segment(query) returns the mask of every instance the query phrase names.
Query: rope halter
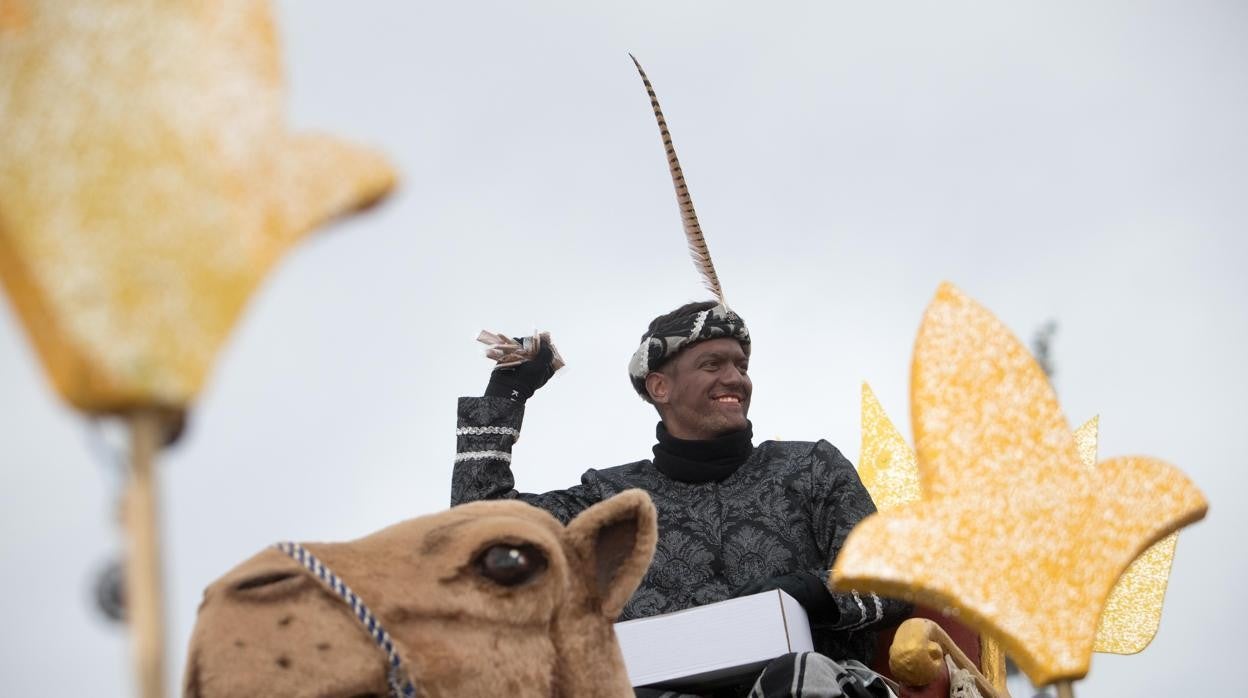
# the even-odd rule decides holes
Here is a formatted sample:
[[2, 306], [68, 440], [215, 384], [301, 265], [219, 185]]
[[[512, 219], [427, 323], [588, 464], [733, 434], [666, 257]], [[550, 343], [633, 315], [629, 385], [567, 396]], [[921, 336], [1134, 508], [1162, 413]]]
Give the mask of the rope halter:
[[289, 556], [310, 572], [326, 587], [349, 606], [355, 618], [362, 624], [372, 640], [386, 655], [388, 666], [387, 680], [390, 698], [416, 698], [417, 691], [391, 637], [361, 598], [346, 585], [340, 578], [309, 551], [297, 542], [282, 542], [274, 545], [276, 549]]

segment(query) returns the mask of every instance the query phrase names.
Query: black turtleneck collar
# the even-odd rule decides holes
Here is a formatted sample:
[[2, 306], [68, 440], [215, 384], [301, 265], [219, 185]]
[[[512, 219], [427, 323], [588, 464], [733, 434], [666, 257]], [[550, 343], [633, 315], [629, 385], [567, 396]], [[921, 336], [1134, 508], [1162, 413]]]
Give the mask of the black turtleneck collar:
[[703, 483], [723, 480], [733, 474], [748, 458], [753, 451], [752, 436], [752, 425], [748, 421], [745, 429], [706, 440], [688, 440], [675, 437], [669, 433], [663, 423], [659, 422], [656, 428], [657, 444], [653, 447], [654, 463], [657, 469], [669, 478], [688, 483]]

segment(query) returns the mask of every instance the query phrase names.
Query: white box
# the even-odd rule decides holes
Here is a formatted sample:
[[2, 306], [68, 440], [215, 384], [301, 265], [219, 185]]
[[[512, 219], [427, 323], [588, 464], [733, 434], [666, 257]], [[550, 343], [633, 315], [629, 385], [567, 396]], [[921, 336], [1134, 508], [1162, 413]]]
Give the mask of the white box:
[[631, 684], [637, 686], [659, 683], [673, 686], [717, 682], [758, 672], [769, 660], [788, 653], [814, 650], [807, 614], [798, 602], [782, 591], [774, 590], [671, 613], [618, 623], [614, 626]]

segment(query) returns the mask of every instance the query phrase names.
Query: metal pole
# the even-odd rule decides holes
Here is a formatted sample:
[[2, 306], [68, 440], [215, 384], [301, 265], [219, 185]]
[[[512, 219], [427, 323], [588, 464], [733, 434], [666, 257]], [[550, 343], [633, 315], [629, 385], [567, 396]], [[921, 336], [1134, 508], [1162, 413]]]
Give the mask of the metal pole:
[[163, 438], [162, 429], [163, 420], [157, 411], [141, 410], [128, 415], [131, 449], [131, 466], [125, 497], [125, 523], [128, 534], [128, 550], [125, 579], [125, 606], [130, 627], [138, 693], [141, 698], [164, 698], [164, 643], [163, 600], [158, 530], [155, 460]]

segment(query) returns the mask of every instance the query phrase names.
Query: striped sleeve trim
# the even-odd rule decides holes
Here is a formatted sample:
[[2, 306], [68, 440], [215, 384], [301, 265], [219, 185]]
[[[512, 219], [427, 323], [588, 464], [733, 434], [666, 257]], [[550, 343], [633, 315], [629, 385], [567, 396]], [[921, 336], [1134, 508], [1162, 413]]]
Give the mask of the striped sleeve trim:
[[456, 436], [473, 435], [497, 435], [510, 436], [514, 439], [518, 439], [519, 434], [519, 430], [509, 427], [489, 426], [471, 427], [460, 427], [456, 429]]
[[503, 451], [491, 450], [486, 451], [470, 451], [457, 454], [455, 458], [455, 463], [472, 460], [480, 460], [497, 459], [509, 463], [511, 462], [511, 454]]
[[872, 613], [869, 614], [861, 596], [856, 590], [851, 590], [852, 597], [860, 612], [859, 621], [844, 629], [849, 630], [855, 630], [879, 621], [883, 619], [883, 607], [881, 599], [874, 592], [868, 593], [873, 602]]

